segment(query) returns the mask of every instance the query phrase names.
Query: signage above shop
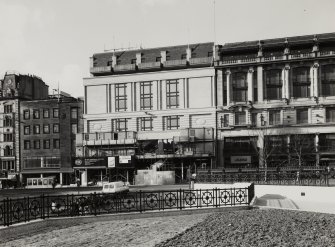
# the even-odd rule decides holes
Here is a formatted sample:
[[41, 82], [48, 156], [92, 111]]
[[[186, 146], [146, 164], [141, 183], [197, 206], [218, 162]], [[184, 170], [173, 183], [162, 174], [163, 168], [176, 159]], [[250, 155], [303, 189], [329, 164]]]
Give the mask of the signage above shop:
[[246, 164], [251, 163], [251, 156], [231, 156], [231, 163], [234, 164]]

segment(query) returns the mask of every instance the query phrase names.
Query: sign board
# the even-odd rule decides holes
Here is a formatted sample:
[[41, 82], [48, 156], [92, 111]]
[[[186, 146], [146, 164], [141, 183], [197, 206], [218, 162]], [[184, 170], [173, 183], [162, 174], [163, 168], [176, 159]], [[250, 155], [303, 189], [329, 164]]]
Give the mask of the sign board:
[[130, 164], [131, 162], [131, 156], [119, 156], [119, 163], [122, 164]]
[[106, 167], [106, 163], [107, 163], [106, 157], [94, 157], [96, 158], [88, 157], [77, 157], [72, 159], [72, 164], [74, 168], [79, 167]]
[[116, 162], [115, 161], [115, 157], [108, 157], [107, 164], [108, 164], [108, 168], [115, 168]]
[[246, 164], [251, 163], [251, 156], [231, 156], [231, 163], [234, 164]]

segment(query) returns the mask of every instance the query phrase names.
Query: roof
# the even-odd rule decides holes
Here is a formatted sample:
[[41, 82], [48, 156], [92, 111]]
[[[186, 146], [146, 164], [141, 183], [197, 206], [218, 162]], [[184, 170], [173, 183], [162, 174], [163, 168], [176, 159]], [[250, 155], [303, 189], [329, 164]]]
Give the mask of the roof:
[[120, 65], [126, 64], [130, 64], [132, 59], [136, 59], [136, 54], [141, 53], [141, 58], [145, 58], [145, 62], [156, 62], [156, 58], [161, 57], [161, 51], [166, 51], [168, 56], [170, 60], [177, 60], [181, 59], [181, 55], [186, 53], [186, 49], [190, 46], [192, 53], [196, 53], [196, 57], [208, 57], [208, 52], [212, 52], [214, 43], [212, 42], [208, 42], [206, 43], [200, 43], [187, 45], [171, 46], [161, 47], [155, 48], [141, 49], [121, 51], [111, 52], [97, 53], [93, 55], [94, 60], [96, 64], [94, 66], [106, 66], [108, 62], [112, 61], [113, 55], [117, 56]]

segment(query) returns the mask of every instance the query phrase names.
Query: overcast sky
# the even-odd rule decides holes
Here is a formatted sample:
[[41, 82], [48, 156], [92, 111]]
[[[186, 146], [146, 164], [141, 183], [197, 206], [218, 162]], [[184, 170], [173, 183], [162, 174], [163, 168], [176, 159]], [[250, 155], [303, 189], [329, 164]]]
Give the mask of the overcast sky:
[[137, 47], [141, 46], [145, 48], [213, 41], [215, 36], [217, 43], [235, 42], [302, 35], [335, 32], [335, 0], [215, 0], [216, 31], [214, 36], [214, 15], [213, 0], [28, 0], [0, 0], [0, 77], [8, 70], [15, 70], [24, 74], [34, 74], [40, 76], [50, 86], [50, 90], [57, 87], [58, 82], [62, 91], [68, 92], [75, 96], [83, 96], [82, 78], [89, 76], [89, 58], [94, 53], [101, 52], [105, 49], [125, 47]]

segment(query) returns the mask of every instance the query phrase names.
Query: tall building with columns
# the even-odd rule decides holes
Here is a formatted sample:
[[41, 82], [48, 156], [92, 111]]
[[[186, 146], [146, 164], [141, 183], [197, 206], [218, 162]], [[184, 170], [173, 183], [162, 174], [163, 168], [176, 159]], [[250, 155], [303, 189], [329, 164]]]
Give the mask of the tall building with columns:
[[220, 49], [220, 60], [216, 65], [217, 89], [217, 157], [219, 166], [240, 168], [249, 167], [268, 166], [331, 165], [335, 166], [335, 33], [323, 34], [225, 44]]
[[215, 51], [213, 42], [187, 45], [146, 49], [117, 51], [94, 54], [91, 60], [91, 77], [84, 79], [85, 96], [84, 133], [77, 136], [77, 156], [74, 160], [74, 167], [81, 175], [81, 181], [84, 186], [90, 181], [102, 179], [106, 177], [122, 176], [132, 182], [134, 170], [146, 168], [158, 161], [164, 164], [166, 168], [175, 170], [177, 179], [186, 178], [187, 169], [195, 169], [199, 167], [210, 168], [213, 164], [215, 152], [215, 134], [216, 120], [215, 71], [214, 67]]

